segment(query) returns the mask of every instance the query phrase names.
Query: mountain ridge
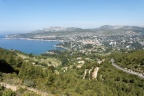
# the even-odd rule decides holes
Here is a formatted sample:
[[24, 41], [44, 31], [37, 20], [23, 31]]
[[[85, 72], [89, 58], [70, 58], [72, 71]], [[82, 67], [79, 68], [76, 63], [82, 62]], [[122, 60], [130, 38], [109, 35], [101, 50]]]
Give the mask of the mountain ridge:
[[111, 35], [109, 36], [114, 35], [132, 35], [130, 34], [137, 35], [144, 35], [144, 27], [134, 26], [117, 26], [119, 25], [113, 26], [109, 25], [105, 25], [97, 28], [92, 28], [86, 29], [74, 27], [52, 27], [44, 28], [41, 30], [37, 30], [29, 33], [15, 34], [11, 34], [6, 37], [9, 38], [28, 38], [32, 39], [38, 36], [39, 37], [48, 36], [63, 37], [68, 37], [66, 38], [80, 36], [85, 36], [90, 35], [88, 36], [101, 35]]

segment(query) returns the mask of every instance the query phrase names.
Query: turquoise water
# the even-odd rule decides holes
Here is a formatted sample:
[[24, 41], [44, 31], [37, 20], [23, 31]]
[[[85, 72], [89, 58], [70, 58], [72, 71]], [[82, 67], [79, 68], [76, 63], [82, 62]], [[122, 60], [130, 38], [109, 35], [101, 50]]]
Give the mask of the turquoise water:
[[31, 53], [37, 55], [44, 53], [45, 53], [49, 50], [59, 50], [58, 48], [54, 47], [55, 45], [60, 43], [61, 42], [53, 41], [49, 41], [33, 40], [17, 39], [4, 39], [5, 36], [4, 35], [0, 35], [0, 47], [3, 48], [10, 50], [11, 49], [18, 50], [26, 53], [29, 54]]

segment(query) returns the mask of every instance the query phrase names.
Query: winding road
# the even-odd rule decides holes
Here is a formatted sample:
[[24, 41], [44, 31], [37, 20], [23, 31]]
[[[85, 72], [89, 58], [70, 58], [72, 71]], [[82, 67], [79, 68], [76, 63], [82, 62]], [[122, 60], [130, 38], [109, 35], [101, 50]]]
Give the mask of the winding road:
[[133, 71], [131, 70], [127, 70], [123, 68], [122, 68], [115, 64], [115, 60], [113, 59], [111, 59], [111, 62], [114, 67], [127, 73], [134, 75], [136, 75], [141, 78], [144, 79], [144, 75], [141, 74]]

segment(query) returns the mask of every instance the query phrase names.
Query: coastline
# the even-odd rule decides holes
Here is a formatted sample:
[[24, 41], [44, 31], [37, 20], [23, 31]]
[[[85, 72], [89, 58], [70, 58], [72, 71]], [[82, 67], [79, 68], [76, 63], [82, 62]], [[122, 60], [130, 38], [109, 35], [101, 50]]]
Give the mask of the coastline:
[[50, 40], [46, 39], [48, 40], [41, 39], [37, 39], [25, 38], [10, 38], [6, 37], [2, 39], [17, 39], [28, 40], [32, 40], [45, 41], [54, 41], [61, 42], [61, 43], [65, 41], [63, 40]]
[[56, 45], [53, 46], [57, 48], [61, 48], [67, 50], [69, 49], [67, 48], [62, 46]]
[[32, 53], [36, 55], [41, 55], [39, 54], [45, 53], [49, 50], [64, 50], [65, 48], [56, 47], [58, 43], [59, 44], [63, 42], [62, 40], [48, 40], [38, 39], [22, 38], [6, 38], [6, 34], [4, 37], [4, 35], [0, 37], [1, 41], [0, 39], [0, 45], [1, 43], [0, 47], [2, 48], [9, 49], [7, 50], [12, 49], [13, 49], [21, 51], [28, 54]]

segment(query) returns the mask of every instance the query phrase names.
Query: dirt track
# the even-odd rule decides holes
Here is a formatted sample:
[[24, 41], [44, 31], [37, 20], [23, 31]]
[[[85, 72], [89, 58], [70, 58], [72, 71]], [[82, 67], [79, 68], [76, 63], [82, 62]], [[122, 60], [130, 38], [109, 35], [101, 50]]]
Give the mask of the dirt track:
[[20, 88], [24, 88], [37, 94], [43, 96], [48, 96], [48, 93], [47, 92], [43, 92], [37, 89], [28, 87], [27, 86], [19, 85], [12, 85], [7, 83], [1, 82], [0, 81], [0, 85], [4, 86], [6, 88], [10, 89], [14, 91], [16, 91]]

